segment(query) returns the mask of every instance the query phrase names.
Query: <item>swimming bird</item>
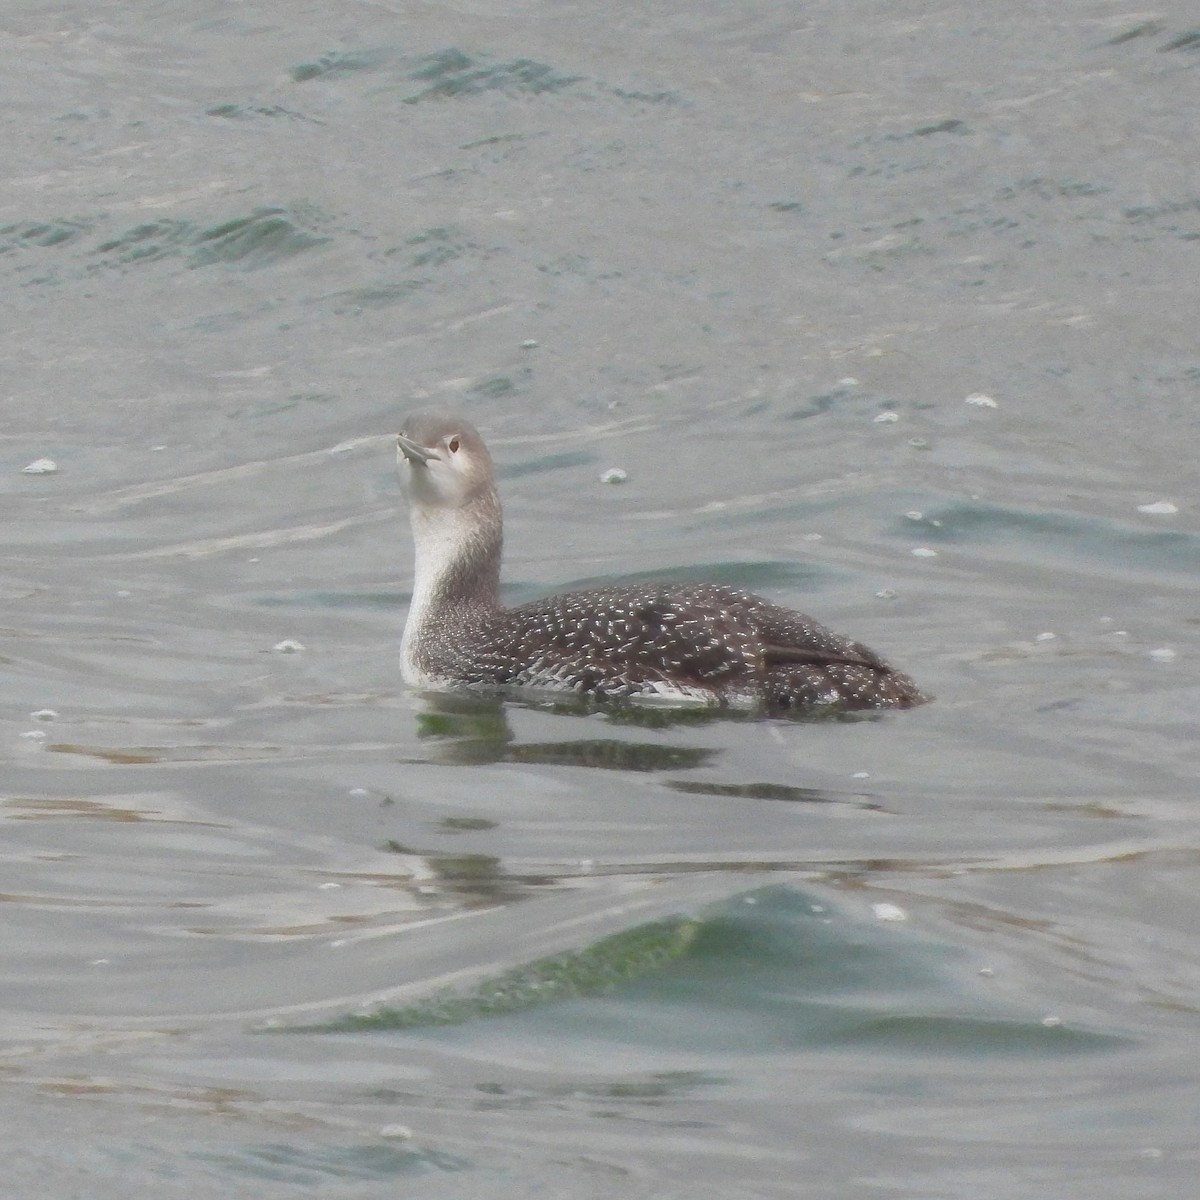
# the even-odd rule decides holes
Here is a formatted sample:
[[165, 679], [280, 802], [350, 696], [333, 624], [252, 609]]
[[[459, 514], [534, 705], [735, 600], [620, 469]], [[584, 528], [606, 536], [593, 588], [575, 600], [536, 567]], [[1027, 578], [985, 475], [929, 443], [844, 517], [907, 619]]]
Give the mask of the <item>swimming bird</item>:
[[502, 606], [499, 595], [503, 524], [492, 459], [477, 429], [458, 417], [420, 412], [409, 417], [397, 439], [397, 467], [408, 493], [415, 550], [414, 589], [401, 644], [401, 670], [406, 683], [421, 688], [537, 688], [603, 698], [658, 699], [784, 713], [911, 707], [925, 700], [914, 683], [865, 646], [831, 630], [811, 618], [739, 589], [706, 583], [639, 583], [563, 593], [511, 608]]

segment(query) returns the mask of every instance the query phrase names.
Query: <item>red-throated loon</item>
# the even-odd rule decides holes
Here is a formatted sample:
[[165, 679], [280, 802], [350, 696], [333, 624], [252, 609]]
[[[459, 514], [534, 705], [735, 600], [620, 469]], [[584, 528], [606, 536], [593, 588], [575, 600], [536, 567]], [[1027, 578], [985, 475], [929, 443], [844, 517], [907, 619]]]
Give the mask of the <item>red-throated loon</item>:
[[718, 585], [679, 583], [620, 585], [555, 595], [513, 608], [503, 608], [499, 596], [503, 517], [489, 452], [474, 426], [458, 418], [433, 413], [409, 416], [398, 438], [397, 464], [409, 494], [415, 549], [414, 590], [400, 650], [404, 680], [418, 687], [533, 687], [602, 697], [659, 698], [787, 712], [912, 707], [925, 699], [910, 678], [896, 671], [871, 650], [805, 616], [743, 591]]

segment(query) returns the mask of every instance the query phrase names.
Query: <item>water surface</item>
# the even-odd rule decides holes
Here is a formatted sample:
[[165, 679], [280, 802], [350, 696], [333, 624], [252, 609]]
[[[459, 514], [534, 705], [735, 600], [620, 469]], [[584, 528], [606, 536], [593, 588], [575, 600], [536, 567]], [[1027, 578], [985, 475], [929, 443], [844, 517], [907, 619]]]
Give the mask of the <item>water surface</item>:
[[[1190, 1194], [1196, 1172], [1197, 757], [1200, 530], [1194, 509], [1200, 367], [1195, 335], [1200, 219], [1194, 164], [1195, 15], [1177, 3], [1152, 18], [1090, 3], [982, 14], [964, 5], [468, 6], [470, 10], [204, 3], [20, 6], [2, 20], [0, 277], [5, 293], [0, 614], [1, 1110], [12, 1150], [7, 1196], [294, 1195], [785, 1197], [1135, 1198]], [[936, 702], [872, 720], [789, 722], [424, 696], [400, 686], [396, 658], [412, 567], [390, 436], [415, 407], [454, 407], [482, 427], [497, 460], [507, 511], [506, 594], [513, 602], [579, 583], [663, 576], [736, 582], [821, 617], [909, 669]]]

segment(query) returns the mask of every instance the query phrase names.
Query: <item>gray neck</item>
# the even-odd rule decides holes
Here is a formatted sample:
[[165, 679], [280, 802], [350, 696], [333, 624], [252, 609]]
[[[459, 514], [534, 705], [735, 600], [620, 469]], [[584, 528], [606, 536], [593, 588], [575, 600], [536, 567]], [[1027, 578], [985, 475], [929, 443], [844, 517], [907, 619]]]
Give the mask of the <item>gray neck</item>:
[[401, 644], [402, 670], [409, 682], [429, 682], [439, 675], [439, 662], [461, 645], [463, 637], [478, 619], [499, 609], [499, 582], [503, 536], [499, 499], [493, 490], [460, 507], [413, 504], [411, 518], [415, 547], [415, 563], [413, 596]]

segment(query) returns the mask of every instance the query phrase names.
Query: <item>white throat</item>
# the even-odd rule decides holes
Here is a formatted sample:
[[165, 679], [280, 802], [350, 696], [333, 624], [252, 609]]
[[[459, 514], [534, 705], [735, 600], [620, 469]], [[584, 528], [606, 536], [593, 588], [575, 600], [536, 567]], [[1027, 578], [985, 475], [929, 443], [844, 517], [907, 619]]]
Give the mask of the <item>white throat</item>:
[[403, 677], [410, 685], [433, 686], [440, 680], [428, 664], [443, 639], [451, 637], [474, 615], [483, 615], [499, 608], [499, 572], [502, 535], [499, 506], [493, 500], [492, 504], [451, 507], [413, 505], [412, 518], [415, 556], [412, 600], [401, 643], [400, 658]]

